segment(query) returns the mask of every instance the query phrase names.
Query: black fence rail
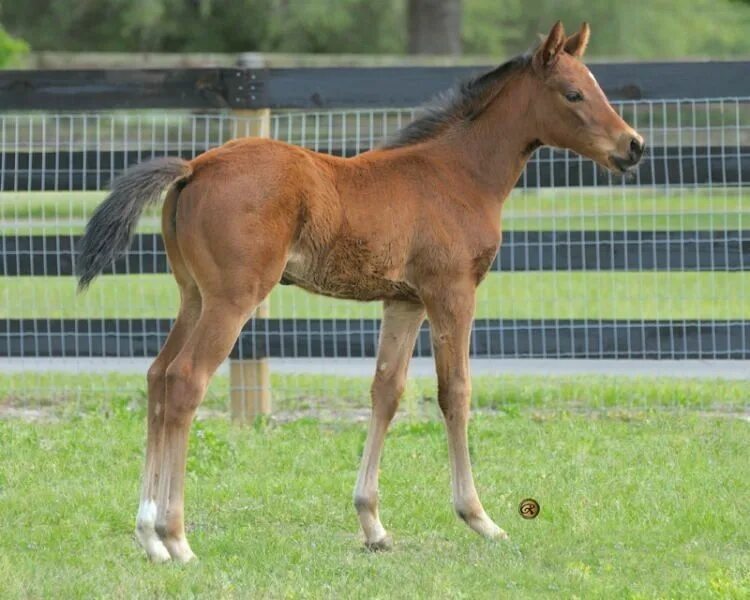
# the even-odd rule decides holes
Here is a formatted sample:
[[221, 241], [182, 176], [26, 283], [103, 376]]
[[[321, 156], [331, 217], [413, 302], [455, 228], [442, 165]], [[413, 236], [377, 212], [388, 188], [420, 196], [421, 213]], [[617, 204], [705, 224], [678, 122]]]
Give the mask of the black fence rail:
[[[491, 68], [487, 66], [471, 67], [406, 67], [271, 69], [161, 69], [0, 71], [0, 110], [18, 110], [77, 111], [86, 110], [176, 108], [209, 110], [220, 109], [310, 109], [389, 107], [415, 106], [460, 80]], [[712, 62], [684, 63], [622, 63], [589, 65], [609, 99], [622, 100], [741, 97], [750, 95], [750, 63], [732, 61]]]
[[[676, 320], [665, 322], [646, 320], [577, 320], [477, 319], [471, 332], [471, 357], [516, 358], [635, 359], [750, 359], [750, 321]], [[171, 321], [167, 319], [0, 319], [0, 356], [48, 358], [75, 357], [95, 358], [114, 357], [155, 357], [169, 332]], [[252, 319], [245, 327], [230, 356], [234, 358], [370, 358], [376, 356], [380, 321], [375, 319], [271, 319]], [[422, 326], [414, 351], [415, 357], [431, 356], [429, 325]]]

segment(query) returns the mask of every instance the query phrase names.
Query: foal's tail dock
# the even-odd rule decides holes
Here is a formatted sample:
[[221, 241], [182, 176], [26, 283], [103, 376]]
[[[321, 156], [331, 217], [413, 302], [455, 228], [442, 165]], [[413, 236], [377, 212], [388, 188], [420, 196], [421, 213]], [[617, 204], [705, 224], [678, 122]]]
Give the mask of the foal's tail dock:
[[88, 223], [83, 237], [80, 243], [76, 269], [76, 273], [79, 279], [78, 287], [79, 291], [85, 290], [94, 278], [126, 251], [130, 243], [137, 223], [143, 211], [147, 206], [158, 202], [163, 191], [176, 181], [189, 177], [192, 173], [192, 168], [189, 162], [177, 157], [165, 157], [138, 164], [131, 168], [113, 181], [110, 194], [97, 208]]

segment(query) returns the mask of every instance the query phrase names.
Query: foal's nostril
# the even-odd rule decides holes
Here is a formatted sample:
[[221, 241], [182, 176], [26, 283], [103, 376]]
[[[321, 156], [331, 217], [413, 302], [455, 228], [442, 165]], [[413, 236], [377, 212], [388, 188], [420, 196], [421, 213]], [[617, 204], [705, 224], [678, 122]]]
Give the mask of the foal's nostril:
[[643, 153], [644, 148], [644, 144], [639, 140], [633, 136], [630, 143], [630, 154], [632, 159], [636, 161], [640, 159]]

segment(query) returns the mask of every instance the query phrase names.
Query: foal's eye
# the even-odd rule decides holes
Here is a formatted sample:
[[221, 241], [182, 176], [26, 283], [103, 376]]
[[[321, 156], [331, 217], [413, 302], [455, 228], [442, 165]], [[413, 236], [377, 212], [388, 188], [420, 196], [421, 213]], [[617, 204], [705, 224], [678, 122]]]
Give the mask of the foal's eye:
[[583, 100], [583, 95], [578, 91], [570, 91], [565, 94], [565, 98], [570, 102], [579, 102]]

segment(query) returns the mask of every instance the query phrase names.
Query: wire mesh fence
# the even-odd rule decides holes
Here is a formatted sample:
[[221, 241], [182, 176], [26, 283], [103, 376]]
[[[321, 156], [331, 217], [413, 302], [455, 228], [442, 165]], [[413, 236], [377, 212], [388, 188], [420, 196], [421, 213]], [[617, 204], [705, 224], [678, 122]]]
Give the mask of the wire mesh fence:
[[[573, 153], [543, 148], [536, 152], [503, 210], [504, 239], [500, 254], [479, 290], [472, 340], [472, 359], [551, 358], [749, 359], [750, 305], [747, 268], [750, 257], [750, 207], [743, 192], [750, 175], [750, 100], [742, 97], [704, 100], [616, 102], [619, 112], [647, 139], [650, 150], [638, 172], [630, 178], [615, 177]], [[166, 154], [190, 158], [231, 139], [258, 131], [258, 118], [233, 114], [143, 111], [63, 114], [24, 113], [0, 115], [0, 351], [2, 395], [6, 402], [98, 403], [102, 397], [137, 398], [143, 393], [145, 369], [166, 335], [179, 303], [159, 237], [158, 208], [145, 214], [130, 252], [84, 296], [76, 296], [73, 269], [76, 240], [111, 179], [130, 164]], [[247, 325], [232, 356], [233, 360], [269, 358], [273, 404], [281, 410], [339, 411], [366, 407], [379, 326], [380, 305], [315, 297], [293, 287], [278, 287], [269, 300], [269, 317]], [[271, 114], [267, 133], [273, 138], [345, 157], [369, 150], [414, 118], [415, 110], [350, 110], [321, 112], [280, 112]], [[559, 388], [537, 381], [532, 393], [525, 382], [484, 375], [475, 382], [475, 401], [487, 405], [532, 398], [538, 404], [558, 397]], [[412, 410], [429, 405], [435, 389], [422, 366], [406, 396]], [[209, 407], [226, 408], [230, 388], [257, 384], [230, 380], [225, 366], [211, 389]], [[426, 324], [415, 348], [417, 358], [430, 356], [429, 332]], [[618, 403], [602, 391], [602, 403]], [[675, 400], [646, 398], [643, 403]]]

